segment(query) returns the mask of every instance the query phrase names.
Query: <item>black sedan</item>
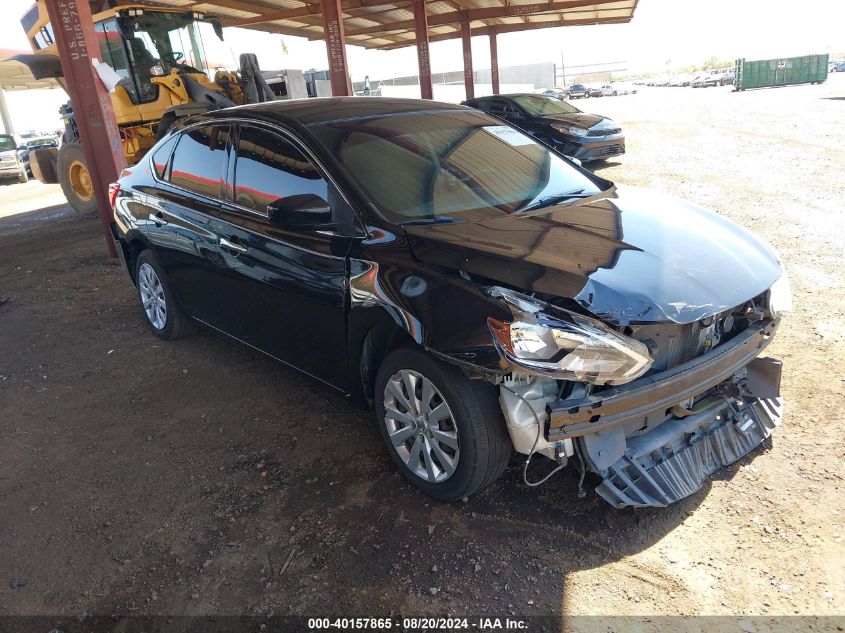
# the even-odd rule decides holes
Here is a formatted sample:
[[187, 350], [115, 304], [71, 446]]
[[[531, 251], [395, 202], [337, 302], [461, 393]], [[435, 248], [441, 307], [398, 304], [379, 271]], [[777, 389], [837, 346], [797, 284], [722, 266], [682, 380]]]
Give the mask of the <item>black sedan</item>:
[[526, 93], [483, 97], [470, 100], [464, 103], [500, 118], [530, 134], [562, 153], [585, 162], [605, 160], [625, 153], [625, 139], [620, 125], [603, 116], [585, 113], [566, 102], [540, 95]]
[[[372, 406], [385, 447], [401, 472], [415, 485], [438, 499], [456, 500], [489, 486], [502, 473], [513, 450], [524, 454], [526, 483], [531, 456], [598, 474], [598, 493], [615, 506], [665, 505], [695, 492], [715, 469], [740, 459], [767, 438], [780, 420], [779, 362], [756, 357], [771, 340], [789, 304], [788, 281], [775, 254], [755, 237], [714, 213], [642, 191], [623, 189], [569, 162], [525, 133], [475, 109], [426, 101], [374, 98], [338, 98], [279, 102], [215, 111], [178, 125], [111, 187], [114, 237], [151, 331], [165, 340], [181, 338], [201, 323], [310, 375], [365, 406]], [[368, 459], [368, 455], [325, 455], [324, 460]]]

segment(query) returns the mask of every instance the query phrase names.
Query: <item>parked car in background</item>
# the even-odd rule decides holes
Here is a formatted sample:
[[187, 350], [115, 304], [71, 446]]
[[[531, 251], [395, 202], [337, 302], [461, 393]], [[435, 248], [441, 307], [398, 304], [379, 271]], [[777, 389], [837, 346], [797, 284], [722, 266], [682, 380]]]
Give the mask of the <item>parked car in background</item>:
[[544, 90], [541, 94], [547, 97], [554, 98], [562, 100], [566, 98], [566, 91], [560, 88], [553, 88]]
[[732, 84], [734, 80], [733, 69], [713, 69], [698, 74], [690, 84], [693, 88], [697, 88], [717, 86]]
[[589, 97], [603, 97], [603, 88], [601, 84], [587, 84], [586, 87], [589, 93]]
[[636, 84], [632, 84], [628, 82], [611, 82], [610, 86], [611, 86], [614, 95], [636, 94], [637, 92]]
[[465, 104], [497, 117], [539, 139], [564, 155], [576, 158], [584, 162], [604, 160], [625, 154], [625, 137], [619, 124], [603, 116], [584, 113], [569, 103], [534, 94], [519, 93], [508, 95], [498, 95], [468, 100]]
[[32, 172], [29, 159], [31, 151], [40, 149], [53, 148], [58, 148], [58, 142], [57, 138], [47, 137], [27, 140], [23, 143], [18, 150], [18, 156], [20, 160], [24, 165], [27, 175], [32, 178]]
[[[491, 485], [503, 472], [514, 449], [525, 456], [525, 481], [532, 456], [595, 474], [600, 482], [595, 491], [614, 506], [665, 506], [694, 493], [719, 467], [736, 462], [762, 443], [781, 421], [780, 362], [757, 357], [774, 336], [789, 305], [788, 280], [775, 254], [761, 241], [723, 217], [694, 206], [614, 184], [570, 163], [544, 144], [484, 112], [425, 100], [366, 98], [275, 102], [214, 111], [178, 124], [111, 187], [114, 238], [150, 330], [165, 341], [182, 337], [200, 322], [320, 380], [374, 411], [384, 445], [399, 470], [412, 484], [435, 498], [455, 501]], [[531, 98], [564, 105], [538, 94]]]
[[843, 62], [834, 63], [831, 67], [829, 72], [833, 73], [836, 72], [845, 72], [845, 61], [841, 61]]
[[14, 136], [7, 134], [0, 134], [0, 179], [8, 180], [12, 178], [16, 179], [19, 183], [24, 183], [28, 181], [27, 171], [23, 163], [18, 156], [18, 150], [19, 148], [17, 140]]
[[602, 92], [602, 96], [617, 96], [617, 92], [614, 89], [610, 84], [603, 84], [601, 87]]
[[571, 99], [582, 98], [586, 98], [590, 96], [590, 92], [587, 87], [582, 84], [574, 84], [566, 90], [564, 95], [567, 100]]
[[669, 83], [670, 87], [684, 87], [689, 86], [693, 78], [690, 74], [677, 74], [672, 77]]

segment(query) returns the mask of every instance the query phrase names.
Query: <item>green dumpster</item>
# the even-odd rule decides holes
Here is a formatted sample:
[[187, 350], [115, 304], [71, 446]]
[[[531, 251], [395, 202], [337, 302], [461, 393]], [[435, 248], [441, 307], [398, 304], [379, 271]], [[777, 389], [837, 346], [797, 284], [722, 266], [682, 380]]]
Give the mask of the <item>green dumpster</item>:
[[735, 61], [735, 90], [743, 90], [751, 88], [773, 87], [806, 83], [820, 83], [826, 81], [828, 70], [828, 54], [786, 58], [748, 61], [743, 58]]

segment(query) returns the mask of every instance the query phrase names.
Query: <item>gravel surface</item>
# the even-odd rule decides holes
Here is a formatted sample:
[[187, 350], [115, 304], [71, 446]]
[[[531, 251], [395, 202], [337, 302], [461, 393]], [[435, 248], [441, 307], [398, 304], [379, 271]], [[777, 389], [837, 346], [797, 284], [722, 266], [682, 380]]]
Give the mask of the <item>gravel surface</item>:
[[[370, 413], [354, 409], [338, 394], [243, 347], [206, 332], [169, 345], [147, 331], [132, 288], [119, 267], [106, 264], [99, 222], [67, 214], [15, 216], [0, 222], [0, 318], [0, 614], [325, 614], [381, 616], [391, 614], [627, 614], [842, 615], [845, 611], [845, 500], [842, 489], [845, 439], [845, 284], [844, 253], [845, 75], [821, 85], [732, 93], [730, 89], [654, 88], [629, 96], [580, 101], [576, 105], [617, 118], [627, 134], [628, 155], [598, 170], [613, 181], [647, 187], [710, 207], [760, 234], [778, 249], [792, 277], [795, 310], [768, 351], [784, 361], [785, 421], [772, 440], [739, 463], [718, 472], [699, 493], [667, 509], [614, 511], [592, 493], [578, 500], [573, 468], [534, 490], [521, 483], [521, 462], [515, 459], [500, 480], [479, 496], [455, 505], [435, 502], [406, 485], [389, 462]], [[3, 205], [18, 185], [0, 187]]]

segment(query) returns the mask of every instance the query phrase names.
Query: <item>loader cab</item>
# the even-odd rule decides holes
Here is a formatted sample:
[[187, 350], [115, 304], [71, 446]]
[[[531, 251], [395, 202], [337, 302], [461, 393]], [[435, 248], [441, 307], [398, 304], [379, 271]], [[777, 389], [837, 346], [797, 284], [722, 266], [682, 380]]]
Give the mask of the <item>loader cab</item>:
[[157, 100], [159, 87], [153, 78], [168, 75], [173, 69], [191, 73], [204, 73], [207, 65], [196, 13], [190, 12], [164, 12], [141, 9], [120, 10], [116, 16], [96, 21], [95, 30], [102, 57], [123, 79], [122, 84], [134, 104], [149, 103]]

